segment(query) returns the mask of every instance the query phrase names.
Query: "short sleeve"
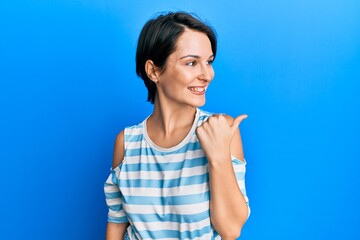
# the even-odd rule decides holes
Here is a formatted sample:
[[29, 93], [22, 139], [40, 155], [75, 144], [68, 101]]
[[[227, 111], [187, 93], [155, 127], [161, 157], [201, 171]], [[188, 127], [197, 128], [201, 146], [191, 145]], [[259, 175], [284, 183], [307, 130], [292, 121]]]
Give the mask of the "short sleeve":
[[119, 170], [120, 172], [119, 167], [116, 168], [111, 170], [111, 172], [109, 176], [104, 185], [104, 190], [106, 199], [106, 203], [108, 207], [109, 211], [108, 212], [108, 222], [119, 223], [125, 223], [129, 222], [127, 218], [126, 214], [123, 209], [122, 202], [122, 196], [118, 186], [119, 179], [118, 178]]
[[246, 160], [242, 161], [233, 156], [232, 157], [232, 163], [236, 177], [239, 188], [243, 195], [248, 206], [248, 218], [250, 214], [249, 200], [246, 191], [245, 181], [246, 165]]

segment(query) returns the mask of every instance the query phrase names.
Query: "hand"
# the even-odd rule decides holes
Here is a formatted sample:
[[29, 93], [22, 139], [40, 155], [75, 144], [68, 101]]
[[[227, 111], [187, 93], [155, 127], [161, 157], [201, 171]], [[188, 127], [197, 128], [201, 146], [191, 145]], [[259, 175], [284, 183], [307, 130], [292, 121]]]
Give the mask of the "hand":
[[234, 120], [229, 116], [225, 116], [221, 114], [219, 115], [214, 115], [210, 117], [200, 126], [196, 129], [197, 136], [204, 151], [209, 160], [209, 161], [227, 159], [231, 154], [230, 150], [231, 142], [237, 130], [239, 125], [247, 116], [246, 114], [239, 115]]

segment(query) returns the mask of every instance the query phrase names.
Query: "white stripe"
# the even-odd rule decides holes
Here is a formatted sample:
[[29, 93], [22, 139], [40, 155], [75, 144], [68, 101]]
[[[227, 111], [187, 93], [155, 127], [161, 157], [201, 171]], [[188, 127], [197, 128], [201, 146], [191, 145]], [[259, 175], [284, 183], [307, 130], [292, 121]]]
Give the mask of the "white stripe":
[[143, 141], [133, 142], [128, 142], [124, 143], [126, 144], [126, 150], [128, 150], [142, 148], [150, 147], [146, 141], [142, 140]]
[[137, 238], [138, 239], [142, 239], [140, 235], [137, 233], [135, 233], [135, 234]]
[[174, 206], [166, 205], [141, 205], [141, 207], [138, 206], [140, 205], [134, 205], [128, 204], [124, 205], [124, 209], [127, 213], [132, 214], [154, 214], [154, 213], [162, 215], [165, 214], [195, 214], [202, 213], [208, 210], [209, 210], [209, 201], [208, 201], [196, 204], [178, 205]]
[[[179, 238], [158, 238], [158, 240], [179, 240]], [[154, 239], [148, 238], [143, 238], [143, 240], [152, 240]]]
[[119, 188], [116, 186], [113, 185], [109, 186], [104, 186], [104, 189], [105, 193], [112, 193], [119, 192]]
[[[220, 240], [221, 238], [221, 236], [219, 234], [216, 238], [215, 236], [215, 240]], [[212, 233], [212, 235], [213, 235], [213, 234]]]
[[[212, 238], [213, 234], [212, 232], [207, 234], [206, 234], [200, 237], [197, 237], [190, 240], [208, 240]], [[159, 238], [159, 240], [180, 240], [177, 238]], [[218, 236], [214, 239], [217, 240], [221, 239], [220, 236]], [[146, 239], [147, 240], [151, 240], [153, 239], [147, 238]], [[187, 240], [186, 238], [185, 240]], [[145, 237], [144, 239], [145, 240]]]
[[171, 222], [143, 222], [139, 222], [137, 225], [137, 230], [140, 231], [151, 229], [151, 231], [170, 230], [174, 230], [182, 232], [183, 231], [194, 231], [210, 225], [210, 219], [208, 218], [198, 222], [185, 223]]
[[132, 225], [134, 224], [132, 222], [131, 225], [128, 226], [127, 231], [128, 236], [130, 240], [135, 240], [132, 236], [133, 234], [131, 226]]
[[123, 210], [119, 211], [113, 211], [110, 209], [109, 208], [108, 216], [113, 217], [119, 218], [120, 217], [124, 217], [126, 215], [124, 211]]
[[[142, 148], [146, 147], [150, 147], [150, 146], [146, 141], [144, 138], [143, 140], [135, 142], [128, 142], [124, 143], [126, 144], [126, 149], [128, 150]], [[194, 143], [198, 142], [196, 135], [193, 135], [188, 143]]]
[[205, 166], [201, 166], [189, 168], [184, 168], [180, 170], [172, 171], [146, 171], [126, 172], [122, 172], [119, 177], [120, 181], [123, 180], [141, 179], [142, 181], [151, 180], [167, 180], [176, 179], [182, 177], [189, 177], [198, 175], [202, 175], [208, 172], [208, 165], [203, 165]]
[[129, 129], [131, 128], [126, 128], [125, 134], [128, 135], [139, 135], [143, 133], [143, 125], [139, 128], [133, 128]]
[[120, 173], [120, 167], [119, 169], [118, 167], [114, 169], [116, 177], [117, 176], [118, 177]]
[[[183, 162], [185, 158], [191, 159], [203, 157], [206, 155], [202, 149], [198, 149], [200, 150], [188, 151], [185, 153], [172, 154], [166, 155], [154, 155], [156, 156], [150, 155], [142, 155], [141, 160], [142, 163], [156, 163]], [[137, 156], [126, 156], [125, 160], [126, 164], [134, 164], [139, 163], [141, 157]]]
[[137, 196], [156, 197], [160, 196], [165, 197], [178, 196], [196, 194], [203, 193], [209, 191], [209, 184], [207, 183], [200, 183], [202, 184], [197, 184], [167, 188], [127, 188], [123, 187], [122, 186], [121, 191], [124, 196]]
[[245, 172], [246, 169], [245, 164], [233, 164], [234, 171], [237, 172]]
[[119, 198], [116, 198], [112, 199], [106, 199], [106, 202], [108, 206], [118, 205], [122, 203], [121, 199]]
[[241, 189], [245, 189], [245, 183], [242, 179], [241, 181], [237, 181], [238, 183], [239, 188]]
[[[213, 234], [213, 232], [210, 232], [210, 233], [203, 235], [204, 236], [194, 238], [194, 240], [208, 240], [212, 238]], [[219, 239], [221, 238], [217, 238], [215, 239]]]

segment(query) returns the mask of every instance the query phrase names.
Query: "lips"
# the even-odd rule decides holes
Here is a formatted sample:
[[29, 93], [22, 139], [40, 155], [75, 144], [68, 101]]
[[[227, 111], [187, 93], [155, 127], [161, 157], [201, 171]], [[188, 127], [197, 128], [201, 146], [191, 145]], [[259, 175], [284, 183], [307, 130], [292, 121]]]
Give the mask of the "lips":
[[206, 90], [206, 87], [200, 86], [196, 86], [192, 87], [188, 87], [188, 88], [191, 92], [195, 94], [200, 95], [204, 94]]

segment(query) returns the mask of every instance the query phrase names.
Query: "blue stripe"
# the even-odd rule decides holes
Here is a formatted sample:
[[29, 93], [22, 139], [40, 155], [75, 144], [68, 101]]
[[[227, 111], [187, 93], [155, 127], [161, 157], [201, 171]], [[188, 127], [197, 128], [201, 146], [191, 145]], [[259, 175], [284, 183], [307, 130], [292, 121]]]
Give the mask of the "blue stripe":
[[199, 116], [199, 120], [202, 121], [208, 120], [206, 119], [210, 117], [210, 115], [201, 115], [203, 116]]
[[240, 160], [234, 157], [232, 157], [232, 164], [237, 165], [247, 164], [246, 163], [246, 162]]
[[125, 156], [130, 156], [149, 155], [169, 155], [173, 154], [184, 153], [188, 151], [192, 151], [202, 149], [200, 143], [201, 142], [190, 142], [179, 149], [169, 152], [162, 152], [155, 149], [149, 147], [145, 148], [127, 149], [125, 152]]
[[120, 188], [124, 187], [129, 188], [133, 187], [162, 188], [167, 188], [180, 186], [184, 186], [198, 184], [206, 183], [209, 181], [209, 177], [208, 173], [205, 173], [205, 174], [187, 177], [184, 177], [166, 180], [150, 180], [138, 179], [122, 180], [118, 183]]
[[130, 127], [124, 128], [128, 130], [135, 129], [143, 128], [143, 124], [141, 122], [140, 124], [134, 125]]
[[159, 205], [163, 206], [172, 205], [181, 205], [196, 204], [200, 203], [207, 202], [210, 200], [210, 195], [209, 191], [198, 194], [184, 195], [179, 196], [163, 197], [158, 196], [154, 197], [142, 196], [124, 196], [123, 203], [123, 204], [140, 205]]
[[108, 192], [105, 193], [106, 199], [113, 199], [120, 198], [121, 196], [121, 195], [120, 191], [116, 191], [118, 192], [112, 192], [108, 193]]
[[208, 161], [206, 157], [198, 157], [200, 158], [186, 159], [182, 162], [178, 162], [158, 163], [141, 163], [127, 164], [120, 170], [123, 172], [128, 172], [147, 171], [157, 171], [161, 172], [166, 171], [173, 171], [180, 170], [185, 168], [189, 168], [201, 166], [204, 166], [208, 164]]
[[123, 208], [122, 204], [118, 204], [116, 205], [111, 205], [107, 206], [110, 207], [108, 208], [115, 212], [119, 212], [119, 211], [123, 210]]
[[143, 239], [144, 238], [156, 239], [165, 238], [169, 238], [188, 239], [192, 239], [203, 236], [205, 234], [207, 234], [211, 232], [211, 228], [210, 226], [206, 226], [201, 229], [196, 230], [192, 231], [182, 231], [182, 232], [175, 230], [169, 230], [149, 231], [139, 231]]
[[127, 216], [131, 221], [136, 222], [169, 222], [188, 223], [197, 222], [201, 221], [210, 217], [210, 211], [208, 210], [203, 212], [195, 214], [162, 214], [162, 215], [154, 213], [155, 214], [137, 214], [127, 213]]
[[126, 216], [122, 217], [114, 217], [108, 216], [108, 222], [119, 223], [125, 223], [129, 222]]
[[220, 235], [215, 231], [217, 230], [213, 229], [213, 233], [212, 240], [216, 240], [214, 239]]
[[116, 170], [112, 170], [111, 173], [111, 180], [114, 185], [118, 185], [119, 180], [115, 171]]
[[138, 142], [143, 140], [144, 138], [143, 134], [140, 134], [136, 135], [124, 135], [124, 138], [125, 142]]

